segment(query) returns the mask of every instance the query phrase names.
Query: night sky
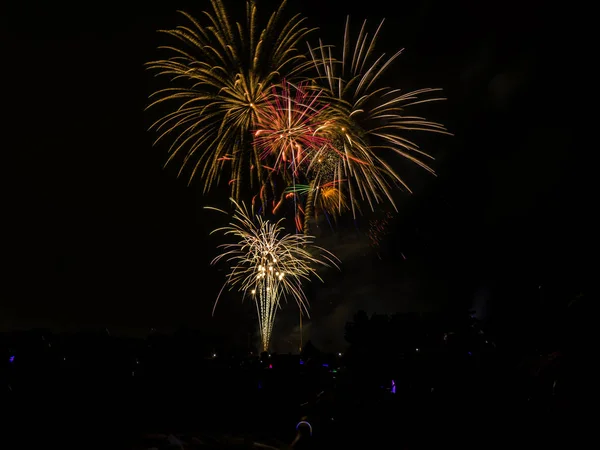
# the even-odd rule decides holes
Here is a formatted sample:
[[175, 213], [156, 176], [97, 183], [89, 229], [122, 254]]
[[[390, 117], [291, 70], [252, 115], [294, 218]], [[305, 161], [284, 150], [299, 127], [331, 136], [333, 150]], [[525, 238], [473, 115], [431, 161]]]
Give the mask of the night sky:
[[[346, 14], [351, 14], [355, 26], [366, 17], [373, 24], [386, 17], [379, 49], [389, 53], [404, 47], [406, 52], [392, 67], [386, 80], [404, 88], [441, 87], [449, 100], [427, 108], [427, 116], [445, 124], [455, 137], [415, 137], [435, 158], [436, 177], [408, 166], [402, 170], [416, 194], [398, 194], [399, 208], [379, 260], [365, 236], [370, 215], [341, 225], [336, 233], [320, 229], [321, 243], [331, 248], [344, 261], [342, 274], [326, 273], [326, 285], [315, 284], [309, 289], [313, 307], [312, 339], [326, 349], [341, 345], [344, 324], [359, 307], [377, 313], [473, 306], [482, 317], [503, 317], [540, 308], [540, 299], [568, 299], [589, 288], [591, 233], [590, 145], [583, 145], [579, 129], [586, 112], [579, 104], [585, 91], [579, 78], [580, 38], [566, 28], [574, 26], [574, 14], [540, 2], [484, 2], [470, 1], [356, 2], [291, 0], [287, 12], [304, 12], [321, 31], [313, 36], [339, 43]], [[155, 48], [167, 39], [155, 30], [177, 26], [184, 19], [174, 11], [181, 8], [198, 17], [209, 1], [156, 1], [136, 9], [125, 2], [84, 3], [73, 9], [70, 2], [13, 2], [2, 7], [3, 152], [5, 280], [0, 308], [0, 329], [48, 327], [61, 331], [108, 327], [116, 332], [143, 334], [151, 327], [168, 330], [183, 326], [203, 328], [226, 335], [251, 331], [254, 325], [253, 309], [233, 295], [221, 303], [214, 318], [209, 314], [224, 273], [208, 266], [220, 241], [206, 235], [222, 219], [201, 209], [204, 205], [223, 205], [223, 195], [201, 196], [199, 184], [186, 187], [187, 180], [176, 178], [175, 168], [164, 169], [165, 147], [152, 147], [153, 134], [146, 131], [155, 116], [144, 111], [148, 94], [158, 86], [142, 64], [160, 56]], [[275, 329], [280, 342], [293, 340], [297, 312], [290, 306]], [[265, 15], [274, 1], [261, 1], [258, 8]]]

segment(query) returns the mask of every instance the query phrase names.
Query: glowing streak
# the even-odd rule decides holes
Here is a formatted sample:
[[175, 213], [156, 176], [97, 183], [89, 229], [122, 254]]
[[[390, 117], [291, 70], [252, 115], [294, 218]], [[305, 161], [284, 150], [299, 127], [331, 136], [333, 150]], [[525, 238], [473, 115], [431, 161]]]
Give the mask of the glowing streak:
[[275, 214], [276, 214], [277, 211], [283, 202], [283, 199], [280, 199], [278, 203], [274, 206], [272, 213]]
[[309, 435], [312, 436], [312, 427], [310, 423], [306, 421], [301, 421], [297, 424], [296, 429], [297, 431], [301, 425], [307, 425], [309, 428]]
[[298, 231], [302, 231], [303, 229], [303, 224], [301, 219], [298, 213], [297, 215], [296, 213], [295, 218], [296, 230]]

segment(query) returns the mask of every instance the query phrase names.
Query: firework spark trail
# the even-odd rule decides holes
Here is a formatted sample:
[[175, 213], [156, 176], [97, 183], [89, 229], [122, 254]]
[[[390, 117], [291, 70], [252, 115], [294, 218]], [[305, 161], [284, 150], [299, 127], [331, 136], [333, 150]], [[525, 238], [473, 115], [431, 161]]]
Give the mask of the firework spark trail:
[[[322, 281], [317, 272], [319, 266], [339, 268], [337, 258], [326, 250], [313, 244], [314, 238], [303, 234], [287, 234], [281, 224], [283, 219], [276, 222], [268, 221], [256, 215], [256, 223], [244, 204], [231, 200], [236, 208], [229, 225], [216, 229], [212, 232], [234, 237], [238, 242], [218, 246], [223, 250], [210, 264], [216, 264], [223, 260], [229, 263], [229, 274], [215, 302], [215, 308], [224, 288], [228, 286], [230, 290], [242, 292], [244, 298], [249, 292], [256, 304], [263, 349], [268, 351], [274, 322], [277, 310], [281, 307], [281, 300], [293, 299], [302, 311], [308, 315], [308, 300], [302, 288], [302, 281], [310, 281], [313, 275]], [[225, 213], [222, 209], [207, 208]], [[311, 252], [319, 254], [314, 257]]]

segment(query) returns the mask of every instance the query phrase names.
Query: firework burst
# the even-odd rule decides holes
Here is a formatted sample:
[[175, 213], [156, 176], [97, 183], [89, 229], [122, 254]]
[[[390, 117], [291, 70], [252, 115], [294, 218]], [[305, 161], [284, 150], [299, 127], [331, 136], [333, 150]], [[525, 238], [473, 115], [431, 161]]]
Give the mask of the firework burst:
[[[336, 258], [329, 252], [313, 244], [313, 237], [301, 234], [286, 234], [280, 220], [276, 223], [265, 220], [260, 216], [253, 218], [243, 203], [238, 203], [232, 200], [236, 208], [229, 226], [216, 229], [211, 233], [222, 233], [235, 238], [237, 242], [218, 246], [223, 250], [210, 264], [216, 264], [223, 260], [229, 262], [229, 272], [221, 293], [225, 287], [241, 292], [244, 297], [249, 294], [256, 304], [263, 349], [268, 350], [276, 312], [281, 306], [281, 300], [293, 299], [304, 312], [308, 314], [308, 300], [302, 288], [302, 282], [310, 281], [313, 276], [320, 279], [316, 269], [320, 266], [338, 267]], [[215, 302], [215, 308], [221, 294]], [[223, 212], [214, 208], [207, 208]]]
[[317, 134], [318, 130], [326, 123], [324, 116], [327, 105], [319, 101], [320, 93], [307, 90], [302, 84], [294, 86], [285, 81], [280, 88], [274, 87], [270, 98], [260, 114], [258, 120], [259, 129], [254, 132], [255, 144], [261, 151], [261, 160], [273, 161], [267, 164], [279, 172], [289, 172], [295, 177], [299, 176], [299, 171], [302, 165], [311, 159], [311, 154], [328, 144], [328, 140], [324, 137]]
[[341, 189], [333, 182], [320, 186], [319, 187], [319, 192], [317, 196], [317, 200], [322, 211], [334, 215], [334, 216], [341, 211], [345, 210], [348, 206], [344, 195]]
[[[443, 100], [435, 95], [440, 89], [423, 89], [407, 92], [387, 87], [377, 87], [381, 77], [394, 60], [400, 56], [401, 50], [387, 59], [384, 54], [375, 56], [375, 45], [382, 26], [383, 20], [370, 38], [364, 22], [354, 45], [351, 44], [349, 17], [346, 22], [341, 58], [335, 58], [332, 46], [324, 45], [320, 40], [317, 48], [308, 47], [317, 76], [314, 81], [318, 89], [323, 89], [323, 96], [330, 104], [329, 112], [331, 119], [322, 133], [329, 133], [329, 138], [337, 155], [337, 165], [334, 177], [349, 179], [346, 187], [350, 197], [350, 203], [355, 214], [355, 197], [366, 200], [372, 208], [386, 197], [395, 207], [390, 188], [400, 185], [410, 192], [409, 188], [403, 180], [380, 154], [386, 151], [398, 155], [434, 174], [433, 170], [423, 159], [433, 159], [406, 136], [407, 132], [422, 131], [449, 134], [442, 125], [419, 117], [406, 114], [405, 109], [421, 103]], [[331, 153], [331, 148], [322, 148], [326, 155], [316, 155], [315, 160], [323, 159]]]
[[[242, 24], [230, 20], [221, 0], [211, 0], [212, 12], [204, 12], [205, 25], [182, 11], [191, 24], [163, 32], [177, 39], [180, 45], [159, 47], [171, 54], [168, 58], [150, 62], [146, 66], [160, 75], [168, 77], [173, 86], [155, 92], [151, 97], [150, 109], [163, 104], [170, 105], [170, 110], [150, 127], [158, 133], [157, 142], [167, 138], [171, 140], [167, 164], [180, 154], [184, 154], [179, 174], [189, 165], [191, 169], [190, 181], [198, 174], [203, 179], [205, 192], [217, 184], [223, 173], [229, 173], [233, 196], [238, 199], [243, 178], [257, 178], [260, 183], [263, 175], [259, 152], [253, 149], [251, 131], [257, 128], [257, 118], [265, 105], [271, 88], [283, 75], [292, 76], [302, 69], [303, 55], [297, 51], [297, 47], [310, 31], [304, 24], [304, 19], [297, 15], [280, 27], [281, 17], [286, 1], [273, 13], [264, 29], [258, 28], [256, 7], [252, 1], [246, 2], [246, 20]], [[231, 170], [224, 170], [229, 163]]]

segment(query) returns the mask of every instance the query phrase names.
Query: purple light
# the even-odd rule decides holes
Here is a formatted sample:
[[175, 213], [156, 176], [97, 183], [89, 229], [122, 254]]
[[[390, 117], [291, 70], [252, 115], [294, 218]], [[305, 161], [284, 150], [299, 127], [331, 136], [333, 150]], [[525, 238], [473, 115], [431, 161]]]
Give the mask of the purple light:
[[15, 356], [10, 356], [9, 358], [9, 362], [11, 363], [15, 362], [14, 361]]
[[394, 394], [396, 393], [396, 385], [394, 380], [392, 380], [391, 383], [392, 387], [391, 388], [391, 393]]
[[300, 360], [300, 365], [303, 365], [304, 363], [304, 361], [302, 360]]
[[269, 369], [272, 369], [273, 368], [272, 364], [269, 364]]
[[327, 368], [330, 366], [327, 364], [322, 364], [322, 366]]

